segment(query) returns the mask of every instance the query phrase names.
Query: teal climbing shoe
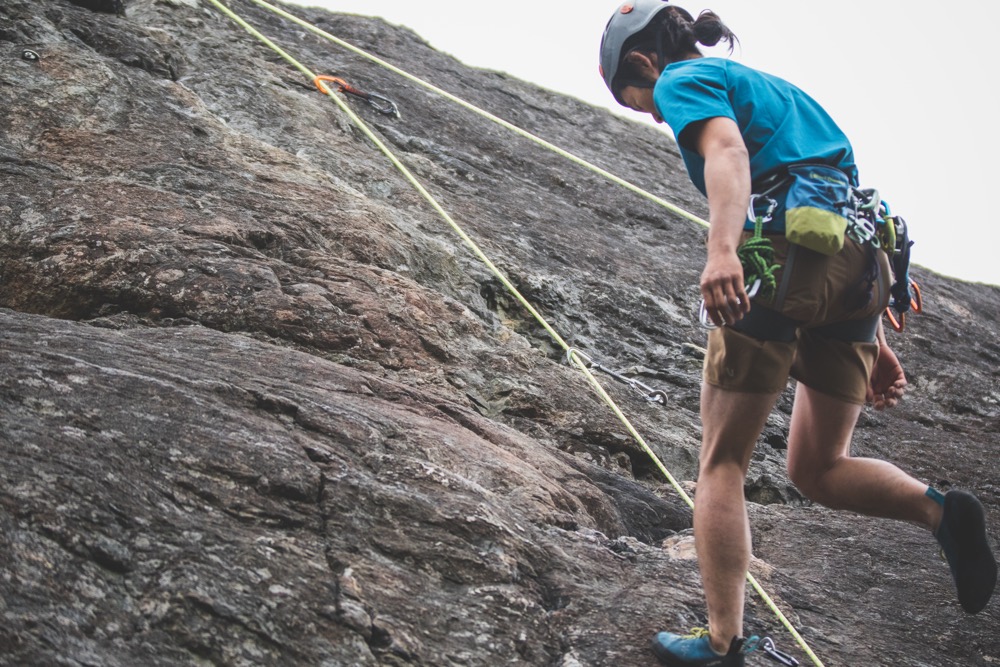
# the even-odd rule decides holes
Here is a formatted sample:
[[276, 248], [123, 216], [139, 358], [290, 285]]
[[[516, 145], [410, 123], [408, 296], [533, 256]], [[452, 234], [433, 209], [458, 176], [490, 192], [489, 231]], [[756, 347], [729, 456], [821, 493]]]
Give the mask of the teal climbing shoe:
[[743, 647], [745, 640], [741, 638], [734, 638], [728, 652], [723, 655], [717, 654], [711, 646], [708, 629], [696, 628], [689, 635], [680, 635], [668, 632], [659, 632], [652, 641], [652, 650], [661, 663], [673, 667], [741, 667], [745, 666]]
[[992, 596], [997, 581], [997, 564], [987, 539], [984, 510], [978, 499], [971, 493], [959, 490], [952, 490], [943, 495], [930, 488], [926, 494], [943, 506], [943, 515], [940, 525], [934, 534], [943, 551], [955, 583], [960, 604], [967, 613], [975, 614], [984, 608]]

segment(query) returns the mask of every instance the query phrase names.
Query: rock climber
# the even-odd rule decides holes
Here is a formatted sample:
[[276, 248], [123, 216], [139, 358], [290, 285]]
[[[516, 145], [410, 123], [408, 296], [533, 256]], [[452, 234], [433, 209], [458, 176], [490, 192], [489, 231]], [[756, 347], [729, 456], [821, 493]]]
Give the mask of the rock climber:
[[[651, 648], [662, 663], [674, 666], [741, 666], [750, 643], [744, 640], [743, 615], [745, 578], [752, 547], [744, 495], [744, 479], [755, 443], [789, 377], [797, 380], [788, 438], [787, 468], [791, 481], [810, 499], [831, 508], [918, 523], [929, 529], [943, 548], [964, 611], [975, 614], [989, 602], [998, 571], [987, 537], [983, 507], [973, 494], [956, 488], [943, 494], [885, 461], [851, 456], [850, 445], [855, 424], [866, 401], [879, 410], [897, 405], [907, 385], [901, 364], [886, 342], [881, 316], [889, 301], [890, 266], [885, 249], [845, 231], [854, 221], [844, 205], [859, 178], [851, 143], [825, 110], [802, 90], [779, 78], [726, 58], [704, 57], [698, 47], [727, 43], [731, 54], [735, 36], [713, 11], [697, 16], [664, 0], [629, 0], [614, 12], [604, 32], [600, 53], [601, 75], [618, 103], [670, 125], [692, 182], [707, 197], [709, 214], [706, 263], [699, 282], [706, 313], [716, 327], [709, 332], [700, 404], [703, 433], [694, 514], [694, 536], [708, 613], [708, 628], [681, 635], [664, 631], [655, 635]], [[738, 248], [753, 236], [767, 240], [773, 251], [773, 289], [748, 291]], [[765, 230], [747, 213], [751, 195], [765, 193], [779, 203]]]

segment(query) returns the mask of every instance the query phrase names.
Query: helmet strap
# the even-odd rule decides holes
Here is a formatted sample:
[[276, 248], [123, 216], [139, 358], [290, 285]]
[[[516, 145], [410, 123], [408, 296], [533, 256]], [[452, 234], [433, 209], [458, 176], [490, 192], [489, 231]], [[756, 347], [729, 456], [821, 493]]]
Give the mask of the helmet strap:
[[628, 79], [616, 78], [616, 88], [614, 92], [615, 99], [623, 106], [627, 106], [621, 98], [621, 92], [625, 87], [630, 86], [638, 88], [653, 89], [655, 86], [655, 82], [651, 82], [645, 79], [635, 78], [626, 78]]
[[652, 82], [646, 79], [635, 78], [633, 79], [618, 79], [617, 82], [619, 91], [625, 87], [630, 86], [638, 88], [645, 88], [650, 89], [655, 88], [656, 82]]

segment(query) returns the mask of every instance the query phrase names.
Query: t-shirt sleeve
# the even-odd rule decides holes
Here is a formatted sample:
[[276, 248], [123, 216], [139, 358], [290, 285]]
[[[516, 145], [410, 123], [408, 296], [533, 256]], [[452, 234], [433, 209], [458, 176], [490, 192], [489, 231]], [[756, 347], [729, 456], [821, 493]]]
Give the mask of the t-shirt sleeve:
[[654, 103], [665, 122], [671, 127], [678, 142], [681, 146], [690, 150], [695, 150], [690, 134], [684, 132], [699, 123], [715, 117], [726, 117], [736, 121], [736, 116], [729, 99], [725, 71], [722, 67], [713, 65], [705, 67], [680, 67], [675, 71], [667, 70], [654, 87]]

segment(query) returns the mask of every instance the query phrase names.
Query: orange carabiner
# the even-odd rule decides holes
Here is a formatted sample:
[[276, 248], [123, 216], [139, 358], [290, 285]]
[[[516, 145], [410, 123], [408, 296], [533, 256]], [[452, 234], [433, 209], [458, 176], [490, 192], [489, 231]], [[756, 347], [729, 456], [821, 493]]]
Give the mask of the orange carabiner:
[[912, 287], [914, 295], [911, 298], [911, 308], [914, 313], [919, 314], [923, 312], [922, 305], [922, 295], [918, 284], [914, 281], [910, 279], [910, 286]]
[[905, 329], [905, 314], [901, 313], [898, 319], [894, 316], [891, 308], [886, 308], [885, 315], [894, 331], [901, 332]]
[[323, 82], [328, 82], [335, 83], [338, 87], [339, 90], [344, 91], [351, 87], [347, 83], [347, 82], [340, 78], [328, 75], [317, 75], [313, 81], [314, 85], [324, 94], [329, 94], [329, 89], [325, 86]]

